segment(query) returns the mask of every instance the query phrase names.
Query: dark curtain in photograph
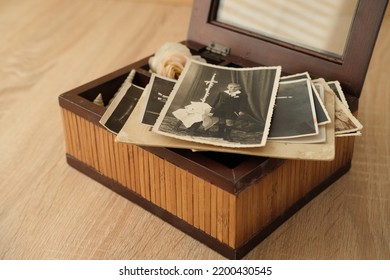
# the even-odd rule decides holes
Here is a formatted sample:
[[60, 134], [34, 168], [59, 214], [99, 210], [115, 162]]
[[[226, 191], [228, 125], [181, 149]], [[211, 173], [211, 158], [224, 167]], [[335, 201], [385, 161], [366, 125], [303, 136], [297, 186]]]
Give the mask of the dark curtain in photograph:
[[256, 119], [265, 123], [269, 108], [269, 103], [271, 98], [273, 87], [275, 80], [276, 70], [271, 69], [267, 71], [262, 70], [246, 71], [244, 72], [240, 71], [236, 71], [232, 72], [232, 81], [239, 83], [242, 87], [243, 91], [248, 95], [248, 102], [250, 107], [252, 111], [252, 116]]

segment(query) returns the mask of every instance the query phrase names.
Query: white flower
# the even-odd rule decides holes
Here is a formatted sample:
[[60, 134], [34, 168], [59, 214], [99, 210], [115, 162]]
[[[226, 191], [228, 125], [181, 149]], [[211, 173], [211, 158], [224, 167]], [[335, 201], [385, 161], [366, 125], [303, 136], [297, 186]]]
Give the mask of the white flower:
[[194, 58], [199, 59], [198, 57], [193, 56], [188, 48], [184, 44], [168, 42], [161, 46], [154, 56], [149, 59], [149, 66], [151, 71], [157, 74], [173, 79], [178, 79], [178, 78], [183, 70], [186, 63], [189, 59]]

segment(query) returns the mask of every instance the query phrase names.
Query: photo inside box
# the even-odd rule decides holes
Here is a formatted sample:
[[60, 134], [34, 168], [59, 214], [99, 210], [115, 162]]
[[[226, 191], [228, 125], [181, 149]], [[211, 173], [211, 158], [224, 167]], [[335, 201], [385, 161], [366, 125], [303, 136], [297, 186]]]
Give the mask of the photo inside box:
[[[92, 102], [96, 99], [96, 97], [100, 94], [102, 95], [104, 106], [107, 106], [109, 102], [120, 87], [123, 83], [129, 74], [128, 72], [123, 74], [95, 87], [93, 87], [79, 94], [82, 97]], [[141, 87], [145, 87], [149, 81], [150, 77], [147, 71], [142, 71], [142, 69], [139, 69], [136, 74], [133, 83]]]
[[[172, 161], [176, 160], [184, 157], [186, 162], [192, 162], [202, 170], [197, 172], [203, 172], [207, 170], [211, 171], [219, 177], [224, 177], [229, 181], [226, 188], [232, 192], [237, 191], [234, 181], [238, 178], [242, 177], [247, 174], [251, 174], [251, 178], [262, 175], [260, 174], [254, 175], [256, 169], [267, 170], [267, 166], [273, 166], [281, 161], [279, 160], [262, 157], [232, 153], [226, 153], [206, 151], [194, 151], [171, 148], [162, 148], [144, 147], [145, 149], [165, 158], [167, 151], [172, 157], [172, 153], [176, 155]], [[96, 115], [102, 116], [106, 108], [97, 105], [93, 103], [96, 97], [100, 94], [102, 95], [104, 104], [106, 106], [128, 76], [130, 71], [119, 74], [107, 79], [104, 83], [100, 83], [96, 86], [90, 87], [78, 94], [78, 96], [88, 101], [89, 105], [90, 111], [94, 111]], [[133, 84], [144, 88], [148, 83], [151, 76], [146, 58], [141, 61], [135, 63], [136, 73], [133, 80]], [[233, 61], [226, 57], [219, 60], [220, 65], [237, 68], [244, 67], [248, 65], [253, 66], [251, 62]], [[204, 52], [206, 48], [202, 48], [192, 51], [195, 55]], [[215, 63], [216, 61], [206, 57], [207, 63]], [[232, 179], [232, 173], [234, 173], [236, 178]], [[241, 183], [241, 187], [246, 185]]]
[[[259, 65], [240, 57], [236, 57], [231, 55], [224, 56], [212, 54], [208, 51], [206, 47], [192, 42], [185, 42], [194, 55], [200, 55], [205, 58], [208, 63], [235, 68], [258, 66]], [[101, 94], [105, 105], [107, 105], [110, 100], [118, 90], [128, 75], [129, 71], [122, 74], [115, 76], [103, 83], [101, 83], [97, 86], [90, 88], [79, 94], [82, 97], [92, 102], [98, 94]], [[244, 155], [216, 152], [197, 152], [197, 158], [204, 158], [206, 162], [216, 162], [223, 165], [229, 169], [233, 169], [249, 159], [252, 161], [254, 157], [259, 164], [262, 164], [265, 159], [257, 156]], [[133, 81], [133, 84], [144, 88], [149, 82], [151, 74], [149, 69], [148, 60], [150, 58], [146, 58], [131, 65], [136, 71]], [[99, 106], [94, 106], [100, 115], [104, 113], [104, 108], [96, 108]], [[191, 153], [184, 155], [191, 158], [195, 156]], [[287, 75], [290, 73], [283, 73], [283, 75]], [[176, 149], [171, 149], [169, 150], [173, 151]]]
[[[258, 166], [262, 166], [262, 170], [272, 170], [269, 168], [283, 160], [279, 159], [277, 160], [267, 155], [244, 155], [233, 152], [207, 152], [201, 151], [193, 152], [189, 150], [184, 153], [177, 148], [172, 148], [142, 147], [146, 149], [163, 158], [167, 157], [165, 151], [169, 151], [170, 156], [175, 155], [170, 161], [176, 164], [177, 160], [185, 158], [187, 162], [195, 162], [197, 166], [202, 166], [199, 170], [195, 170], [195, 174], [201, 170], [217, 170], [217, 172], [210, 172], [220, 177], [226, 176], [227, 189], [237, 192], [237, 184], [242, 184], [232, 177], [237, 178], [237, 170], [240, 170], [239, 174], [242, 175], [250, 173], [252, 179], [262, 176], [262, 174], [254, 174], [254, 169], [259, 170]], [[107, 77], [104, 77], [92, 86], [86, 87], [84, 91], [80, 90], [78, 93], [79, 97], [88, 100], [90, 104], [87, 106], [90, 112], [92, 111], [98, 119], [104, 114], [106, 108], [94, 104], [93, 100], [101, 93], [105, 107], [119, 89], [128, 76], [131, 70], [136, 70], [132, 84], [144, 88], [149, 82], [151, 77], [151, 73], [148, 65], [149, 57], [145, 58], [111, 74]], [[194, 55], [200, 55], [205, 58], [208, 63], [234, 68], [253, 67], [259, 66], [260, 64], [245, 60], [244, 58], [231, 55], [224, 56], [213, 54], [203, 45], [187, 41], [183, 43], [186, 44]], [[352, 111], [356, 110], [357, 106], [352, 102]], [[347, 100], [355, 100], [346, 93]], [[297, 73], [281, 73], [284, 76]], [[310, 73], [310, 75], [313, 79], [319, 77]], [[189, 164], [191, 171], [192, 169], [191, 164]]]

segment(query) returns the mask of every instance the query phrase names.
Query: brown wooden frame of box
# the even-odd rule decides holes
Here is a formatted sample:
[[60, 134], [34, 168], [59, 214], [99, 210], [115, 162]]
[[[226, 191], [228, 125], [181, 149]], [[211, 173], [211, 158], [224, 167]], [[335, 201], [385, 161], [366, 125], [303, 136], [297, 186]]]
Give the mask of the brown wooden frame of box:
[[[114, 142], [115, 136], [100, 125], [99, 121], [104, 112], [104, 108], [94, 104], [92, 100], [101, 92], [106, 104], [120, 86], [132, 69], [136, 69], [134, 84], [144, 86], [148, 83], [150, 76], [147, 65], [148, 57], [89, 83], [60, 95], [59, 100], [64, 126], [67, 160], [70, 165], [190, 235], [228, 258], [241, 258], [286, 220], [318, 194], [349, 170], [353, 154], [354, 138], [346, 137], [336, 138], [336, 158], [332, 161], [287, 160], [205, 152], [193, 152], [181, 149], [142, 147]], [[372, 32], [366, 46], [360, 51], [367, 56], [361, 64], [364, 69], [353, 75], [363, 81], [356, 82], [345, 79], [338, 79], [346, 89], [347, 97], [355, 112], [358, 106], [358, 99], [383, 14], [379, 15], [360, 15], [359, 12], [369, 1], [360, 1], [358, 12], [359, 17], [370, 20], [360, 27]], [[333, 63], [338, 70], [342, 67], [351, 67], [347, 62], [340, 63], [317, 57], [308, 51], [297, 50], [302, 59], [292, 60], [289, 46], [271, 45], [276, 42], [263, 41], [258, 39], [254, 41], [259, 41], [271, 50], [275, 48], [277, 53], [288, 52], [280, 56], [286, 59], [283, 69], [292, 73], [308, 70], [313, 73], [321, 73], [311, 60], [327, 64]], [[220, 30], [220, 26], [209, 23], [216, 2], [195, 0], [188, 41], [184, 42], [195, 54], [202, 54], [205, 50], [205, 42], [194, 42], [194, 25], [199, 26], [199, 20], [203, 20], [202, 24]], [[251, 54], [257, 47], [250, 50], [244, 50], [246, 57], [233, 53], [221, 59], [220, 65], [249, 66], [257, 65], [261, 62], [252, 60]], [[329, 79], [336, 78], [331, 66], [327, 66], [323, 77]], [[388, 0], [375, 2], [374, 8], [384, 12]], [[262, 65], [272, 65], [272, 55]], [[207, 17], [199, 18], [205, 12]], [[370, 14], [374, 9], [370, 6]]]

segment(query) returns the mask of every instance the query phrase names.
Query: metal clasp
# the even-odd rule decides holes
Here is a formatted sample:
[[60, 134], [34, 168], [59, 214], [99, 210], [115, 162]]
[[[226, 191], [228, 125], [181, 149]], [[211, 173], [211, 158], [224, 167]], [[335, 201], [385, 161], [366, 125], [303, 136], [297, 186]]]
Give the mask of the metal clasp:
[[206, 48], [209, 51], [213, 53], [219, 54], [223, 56], [225, 56], [229, 54], [230, 50], [230, 48], [222, 45], [218, 43], [212, 42], [211, 43], [210, 42]]

